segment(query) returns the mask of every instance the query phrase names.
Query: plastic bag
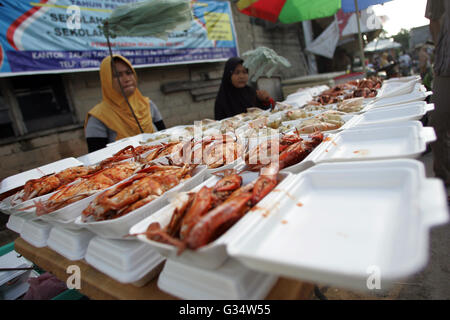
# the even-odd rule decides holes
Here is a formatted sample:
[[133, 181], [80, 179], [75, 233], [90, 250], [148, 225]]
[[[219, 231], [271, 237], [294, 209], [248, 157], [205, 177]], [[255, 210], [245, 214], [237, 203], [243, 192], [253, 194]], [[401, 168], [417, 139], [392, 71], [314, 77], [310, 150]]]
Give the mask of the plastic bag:
[[117, 7], [112, 13], [110, 17], [106, 19], [102, 28], [105, 34], [109, 33], [110, 37], [122, 36], [145, 37], [155, 37], [167, 40], [169, 33], [175, 31], [182, 31], [190, 28], [193, 19], [189, 0], [151, 0], [137, 3], [132, 3], [122, 6]]
[[250, 74], [253, 74], [252, 80], [256, 80], [264, 74], [268, 77], [271, 77], [274, 72], [281, 66], [283, 66], [287, 68], [291, 66], [290, 62], [285, 58], [279, 55], [273, 50], [269, 48], [265, 47], [258, 47], [257, 49], [248, 51], [242, 54], [242, 55], [245, 60], [243, 65], [249, 70]]

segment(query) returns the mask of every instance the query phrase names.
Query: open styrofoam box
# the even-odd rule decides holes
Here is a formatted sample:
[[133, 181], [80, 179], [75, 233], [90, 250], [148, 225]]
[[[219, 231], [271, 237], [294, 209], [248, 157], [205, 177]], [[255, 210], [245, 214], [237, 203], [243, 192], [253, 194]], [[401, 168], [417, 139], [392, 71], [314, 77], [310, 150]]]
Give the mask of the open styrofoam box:
[[20, 234], [23, 239], [30, 244], [36, 247], [43, 247], [47, 246], [47, 242], [52, 225], [46, 222], [39, 220], [36, 219], [32, 220], [28, 220], [23, 223], [22, 229]]
[[[67, 158], [42, 166], [5, 178], [0, 181], [0, 194], [11, 190], [24, 185], [28, 180], [41, 178], [46, 175], [59, 172], [63, 170], [71, 167], [83, 165], [83, 163], [76, 159], [71, 157], [72, 158]], [[0, 210], [6, 214], [10, 214], [9, 212], [2, 210], [11, 207], [10, 200], [14, 195], [13, 195], [5, 199], [0, 202]]]
[[321, 144], [314, 149], [305, 159], [298, 163], [282, 170], [294, 173], [297, 173], [316, 164], [326, 162], [359, 161], [362, 160], [373, 160], [397, 158], [416, 158], [422, 154], [426, 149], [427, 144], [435, 140], [436, 136], [433, 128], [429, 127], [423, 127], [422, 123], [418, 121], [402, 121], [400, 122], [394, 122], [350, 128], [335, 134], [328, 135]]
[[[133, 173], [131, 176], [118, 182], [114, 185], [102, 190], [91, 190], [90, 193], [93, 193], [84, 198], [69, 204], [63, 207], [48, 213], [38, 216], [38, 219], [46, 221], [53, 224], [54, 223], [63, 224], [66, 228], [77, 229], [81, 228], [74, 223], [76, 218], [81, 215], [82, 211], [86, 208], [91, 201], [102, 192], [111, 188], [132, 178], [134, 175]], [[48, 200], [55, 193], [53, 193], [40, 197], [40, 201], [44, 202]], [[36, 212], [36, 208], [32, 207], [25, 212]], [[79, 183], [83, 181], [82, 179], [78, 179], [70, 184], [75, 184]], [[133, 162], [133, 159], [127, 159], [121, 162]], [[135, 170], [139, 170], [142, 166], [137, 166]]]
[[96, 236], [90, 240], [85, 256], [85, 259], [87, 263], [96, 269], [104, 273], [114, 279], [122, 283], [130, 283], [136, 286], [142, 286], [159, 274], [163, 263], [165, 259], [154, 249], [138, 241], [131, 241], [106, 239]]
[[[241, 224], [251, 224], [253, 217], [253, 211], [251, 210], [245, 215], [226, 232], [216, 240], [196, 250], [186, 249], [182, 254], [178, 255], [177, 250], [174, 246], [148, 239], [145, 234], [140, 234], [145, 232], [150, 224], [158, 221], [163, 228], [169, 223], [176, 205], [172, 202], [150, 216], [134, 225], [130, 230], [130, 234], [138, 234], [137, 238], [141, 241], [157, 250], [164, 256], [173, 260], [209, 269], [215, 269], [222, 265], [228, 257], [225, 247], [229, 237], [227, 235], [233, 228], [237, 228]], [[290, 173], [279, 173], [278, 177], [279, 183], [275, 189], [282, 190], [286, 184], [288, 184], [291, 177]], [[246, 171], [240, 174], [243, 179], [242, 186], [258, 178], [259, 173]], [[215, 185], [216, 182], [220, 180], [220, 177], [214, 176], [198, 186], [189, 191], [192, 192], [197, 192], [204, 186], [210, 187]], [[277, 204], [273, 200], [272, 204], [264, 198], [254, 207], [270, 207]], [[283, 192], [274, 192], [281, 197]]]
[[131, 239], [129, 238], [124, 238], [128, 233], [131, 227], [135, 224], [168, 204], [168, 199], [171, 194], [192, 189], [195, 186], [203, 182], [204, 177], [206, 173], [206, 166], [201, 165], [194, 169], [192, 177], [181, 183], [151, 202], [125, 215], [114, 219], [101, 221], [83, 222], [81, 213], [84, 208], [80, 211], [74, 222], [75, 225], [81, 228], [86, 228], [92, 232], [104, 238], [113, 239]]
[[161, 290], [180, 298], [190, 300], [198, 299], [205, 300], [229, 299], [238, 300], [255, 300], [264, 299], [277, 281], [277, 276], [255, 271], [246, 267], [241, 263], [234, 259], [228, 259], [222, 266], [217, 269], [213, 270], [204, 269], [193, 266], [168, 259], [158, 279], [157, 285]]
[[[428, 258], [429, 228], [448, 222], [447, 196], [442, 181], [434, 178], [426, 178], [423, 164], [419, 161], [410, 159], [389, 160], [319, 164], [295, 176], [289, 187], [289, 197], [282, 198], [276, 209], [267, 214], [263, 211], [255, 213], [266, 217], [242, 232], [234, 232], [233, 237], [227, 247], [228, 254], [252, 269], [307, 281], [353, 289], [367, 290], [368, 272], [379, 271], [382, 288], [389, 287], [393, 281], [406, 278], [421, 270], [426, 265]], [[268, 200], [272, 198], [269, 193]]]
[[63, 256], [70, 260], [79, 260], [84, 258], [89, 242], [95, 235], [91, 232], [87, 230], [79, 229], [81, 230], [73, 230], [55, 226], [51, 229], [47, 243], [47, 246]]
[[396, 81], [384, 82], [376, 98], [378, 99], [381, 98], [385, 98], [398, 96], [406, 94], [412, 93], [415, 88], [415, 85], [421, 80], [416, 77], [408, 81]]
[[394, 105], [407, 103], [417, 101], [421, 101], [425, 100], [428, 96], [432, 94], [432, 92], [424, 92], [420, 90], [414, 90], [413, 92], [406, 94], [395, 96], [377, 99], [376, 99], [371, 103], [371, 107], [373, 108], [377, 108], [390, 106]]
[[353, 127], [363, 126], [381, 123], [404, 121], [419, 120], [428, 112], [434, 110], [434, 104], [428, 104], [424, 101], [418, 101], [409, 103], [396, 105], [388, 107], [372, 109], [362, 114], [357, 116], [349, 123], [344, 124], [341, 128], [342, 129]]

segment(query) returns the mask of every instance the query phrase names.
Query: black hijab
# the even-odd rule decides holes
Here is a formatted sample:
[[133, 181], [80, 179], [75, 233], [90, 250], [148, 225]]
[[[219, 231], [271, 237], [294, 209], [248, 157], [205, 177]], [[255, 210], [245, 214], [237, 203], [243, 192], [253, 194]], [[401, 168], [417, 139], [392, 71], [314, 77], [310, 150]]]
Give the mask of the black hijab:
[[215, 103], [215, 119], [219, 120], [233, 116], [247, 111], [245, 110], [250, 107], [255, 107], [261, 104], [257, 98], [255, 89], [247, 85], [243, 88], [238, 88], [234, 87], [231, 80], [232, 73], [239, 64], [243, 65], [243, 59], [236, 57], [232, 57], [226, 62], [221, 84]]

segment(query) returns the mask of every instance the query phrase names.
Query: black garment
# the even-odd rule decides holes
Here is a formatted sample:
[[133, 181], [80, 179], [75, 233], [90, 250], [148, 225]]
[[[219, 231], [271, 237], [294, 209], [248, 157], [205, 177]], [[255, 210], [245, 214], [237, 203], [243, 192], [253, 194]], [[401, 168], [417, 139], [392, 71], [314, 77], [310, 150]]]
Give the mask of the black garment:
[[92, 137], [90, 138], [86, 138], [86, 140], [88, 148], [88, 153], [90, 153], [106, 147], [106, 146], [108, 142], [108, 138], [102, 138]]
[[160, 131], [166, 129], [166, 127], [163, 121], [164, 120], [159, 120], [161, 121], [154, 122], [154, 124], [156, 127], [158, 131]]
[[239, 64], [243, 64], [243, 60], [238, 57], [233, 57], [226, 62], [221, 84], [215, 103], [215, 119], [219, 120], [233, 116], [242, 113], [246, 112], [247, 108], [252, 107], [258, 107], [264, 109], [268, 109], [271, 105], [264, 106], [262, 101], [257, 98], [255, 89], [247, 85], [243, 88], [238, 88], [234, 87], [231, 81], [231, 77], [234, 70]]

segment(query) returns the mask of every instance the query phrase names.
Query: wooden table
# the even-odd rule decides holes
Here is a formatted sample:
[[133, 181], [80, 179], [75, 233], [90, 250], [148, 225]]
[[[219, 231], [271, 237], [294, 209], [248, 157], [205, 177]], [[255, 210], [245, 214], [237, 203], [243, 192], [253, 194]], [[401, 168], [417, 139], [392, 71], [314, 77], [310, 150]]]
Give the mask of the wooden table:
[[[31, 245], [21, 238], [17, 238], [15, 242], [14, 250], [35, 264], [40, 268], [53, 274], [59, 279], [65, 282], [71, 274], [66, 273], [67, 267], [71, 265], [77, 265], [80, 269], [82, 275], [80, 292], [91, 299], [100, 300], [120, 299], [125, 300], [172, 300], [177, 298], [160, 290], [157, 285], [157, 276], [155, 277], [144, 286], [140, 287], [130, 284], [123, 284], [115, 280], [90, 266], [83, 260], [74, 261], [69, 260], [47, 247], [38, 248]], [[313, 284], [285, 278], [280, 278], [266, 298], [268, 300], [290, 300], [297, 299], [302, 300], [312, 298], [314, 286]]]

